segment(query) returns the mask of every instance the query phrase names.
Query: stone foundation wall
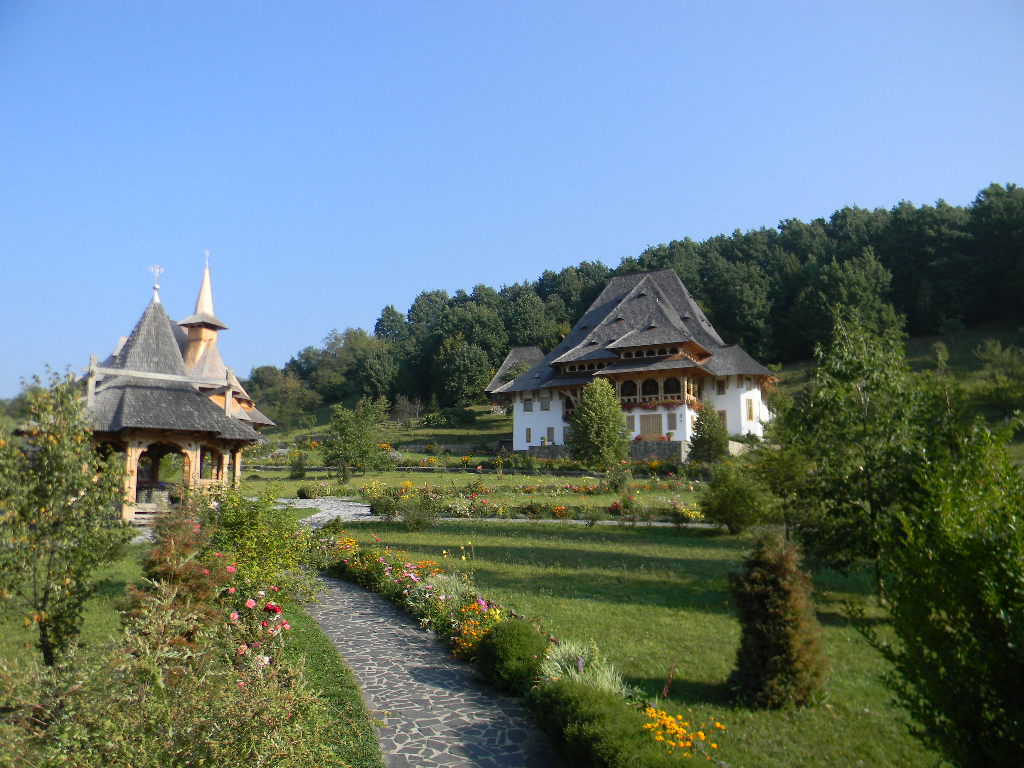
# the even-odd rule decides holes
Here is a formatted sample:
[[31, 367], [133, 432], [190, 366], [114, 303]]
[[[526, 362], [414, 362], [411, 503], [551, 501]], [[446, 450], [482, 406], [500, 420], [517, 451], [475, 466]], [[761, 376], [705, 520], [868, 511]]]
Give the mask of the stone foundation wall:
[[689, 444], [682, 441], [635, 441], [631, 443], [630, 458], [635, 461], [655, 460], [677, 462], [682, 460], [688, 451]]
[[[677, 462], [683, 459], [688, 449], [688, 443], [681, 441], [633, 441], [630, 445], [630, 459], [636, 461], [641, 461], [653, 459]], [[528, 453], [535, 458], [554, 459], [563, 459], [571, 457], [566, 445], [551, 445], [547, 446], [529, 446]]]

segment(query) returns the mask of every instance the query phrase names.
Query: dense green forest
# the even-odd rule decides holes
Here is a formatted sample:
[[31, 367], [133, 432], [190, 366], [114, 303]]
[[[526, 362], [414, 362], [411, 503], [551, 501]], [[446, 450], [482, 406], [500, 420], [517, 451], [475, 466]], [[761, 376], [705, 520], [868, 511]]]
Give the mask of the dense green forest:
[[320, 346], [300, 349], [281, 369], [270, 365], [253, 368], [247, 386], [257, 402], [282, 423], [293, 422], [297, 415], [321, 404], [353, 401], [362, 396], [385, 396], [405, 409], [435, 403], [442, 407], [479, 401], [483, 388], [512, 345], [537, 345], [547, 351], [569, 330], [613, 275], [667, 268], [675, 270], [727, 342], [739, 344], [758, 359], [770, 363], [806, 359], [830, 331], [832, 305], [851, 305], [877, 330], [902, 326], [910, 335], [927, 335], [988, 321], [1018, 322], [1024, 311], [1024, 187], [994, 184], [981, 191], [970, 206], [897, 204], [893, 209], [846, 207], [810, 223], [788, 218], [775, 227], [715, 236], [700, 243], [689, 238], [646, 248], [639, 256], [624, 258], [615, 269], [589, 258], [556, 272], [548, 269], [533, 282], [494, 288], [480, 284], [468, 291], [423, 290], [404, 314], [391, 304], [384, 307], [372, 332], [358, 328], [331, 331]]

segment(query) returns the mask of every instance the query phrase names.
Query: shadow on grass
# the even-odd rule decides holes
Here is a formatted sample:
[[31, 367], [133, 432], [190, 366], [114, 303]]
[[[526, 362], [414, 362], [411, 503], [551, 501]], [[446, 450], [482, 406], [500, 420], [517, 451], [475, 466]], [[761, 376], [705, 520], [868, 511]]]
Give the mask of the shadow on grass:
[[554, 573], [549, 569], [528, 574], [518, 571], [512, 573], [504, 569], [498, 570], [481, 563], [476, 570], [477, 582], [483, 587], [491, 586], [525, 594], [546, 594], [556, 598], [642, 606], [656, 606], [674, 609], [695, 608], [708, 613], [726, 614], [730, 612], [727, 606], [728, 595], [721, 579], [707, 581], [702, 577], [687, 579], [664, 579], [660, 573], [649, 570], [642, 572], [625, 570], [621, 574], [574, 570]]
[[872, 616], [852, 616], [840, 610], [819, 610], [814, 613], [820, 624], [827, 627], [857, 628], [862, 627], [877, 627], [887, 625], [891, 623], [890, 617], [884, 615]]
[[[676, 677], [669, 688], [669, 698], [674, 702], [695, 707], [705, 705], [712, 705], [718, 707], [726, 707], [734, 705], [734, 695], [725, 682], [713, 682], [689, 680]], [[625, 677], [626, 684], [640, 688], [649, 698], [661, 697], [664, 689], [665, 679]]]

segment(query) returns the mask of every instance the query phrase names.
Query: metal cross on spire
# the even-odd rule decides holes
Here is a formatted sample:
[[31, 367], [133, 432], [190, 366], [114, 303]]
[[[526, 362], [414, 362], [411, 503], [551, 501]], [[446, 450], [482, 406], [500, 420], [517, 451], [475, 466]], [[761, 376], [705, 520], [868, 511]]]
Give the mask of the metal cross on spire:
[[211, 254], [209, 249], [205, 249], [204, 252], [206, 263], [206, 267], [210, 266], [209, 265], [210, 256]]
[[158, 292], [160, 287], [159, 284], [159, 276], [165, 272], [165, 271], [158, 263], [149, 268], [154, 275], [154, 282], [153, 286], [154, 294], [154, 300], [159, 301], [159, 297]]

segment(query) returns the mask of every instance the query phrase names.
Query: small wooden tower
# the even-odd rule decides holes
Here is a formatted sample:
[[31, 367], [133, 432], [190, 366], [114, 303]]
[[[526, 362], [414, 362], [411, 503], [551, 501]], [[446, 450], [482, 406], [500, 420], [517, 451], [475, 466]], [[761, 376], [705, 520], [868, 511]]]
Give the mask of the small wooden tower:
[[[160, 460], [170, 452], [183, 455], [182, 485], [189, 488], [239, 483], [241, 472], [241, 454], [244, 447], [263, 441], [256, 430], [273, 423], [258, 411], [233, 374], [222, 362], [216, 347], [217, 331], [226, 328], [213, 313], [209, 268], [207, 264], [195, 314], [174, 326], [160, 302], [159, 285], [155, 280], [152, 299], [129, 337], [100, 365], [93, 356], [86, 379], [87, 411], [93, 423], [95, 443], [125, 453], [127, 470], [122, 518], [130, 520], [155, 510], [166, 497], [165, 485], [160, 479]], [[153, 268], [157, 279], [162, 270]]]

